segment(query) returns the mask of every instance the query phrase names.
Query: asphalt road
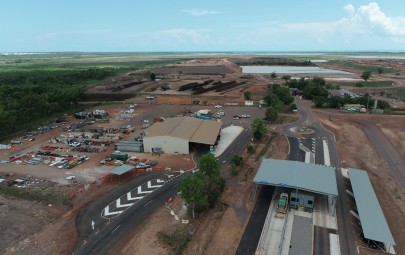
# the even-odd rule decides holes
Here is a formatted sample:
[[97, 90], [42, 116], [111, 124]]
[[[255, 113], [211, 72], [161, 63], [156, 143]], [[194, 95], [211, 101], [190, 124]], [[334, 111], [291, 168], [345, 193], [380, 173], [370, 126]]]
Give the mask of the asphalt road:
[[[348, 206], [346, 202], [347, 200], [347, 196], [344, 185], [343, 177], [340, 171], [336, 171], [336, 177], [339, 196], [337, 200], [336, 213], [337, 214], [338, 228], [337, 234], [339, 235], [340, 243], [340, 250], [342, 255], [357, 254], [357, 249], [355, 244], [352, 226], [350, 220], [350, 214]], [[301, 118], [299, 122], [294, 125], [301, 124], [308, 125], [315, 130], [316, 137], [325, 137], [328, 142], [330, 156], [331, 166], [340, 168], [340, 159], [334, 137], [329, 131], [322, 126], [314, 113], [312, 112], [310, 102], [298, 100], [296, 102]], [[286, 132], [291, 133], [288, 126], [283, 130]]]
[[[124, 184], [124, 183], [113, 190], [94, 200], [81, 210], [79, 214], [76, 218], [76, 227], [78, 234], [78, 240], [77, 242], [79, 246], [82, 244], [83, 240], [88, 240], [89, 238], [96, 231], [92, 231], [91, 222], [94, 221], [95, 225], [95, 229], [102, 229], [110, 221], [102, 217], [101, 213], [106, 206], [126, 193], [130, 191], [140, 185], [152, 179], [160, 178], [165, 180], [167, 177], [164, 173], [158, 172], [148, 172]], [[144, 199], [148, 199], [147, 195]]]
[[271, 201], [275, 188], [276, 187], [264, 185], [258, 194], [258, 197], [254, 208], [243, 236], [239, 244], [236, 254], [237, 255], [255, 254], [261, 234], [263, 226], [264, 226], [266, 217]]
[[[78, 254], [89, 255], [93, 254], [97, 255], [110, 254], [114, 253], [114, 247], [132, 230], [136, 227], [152, 213], [161, 206], [172, 196], [176, 195], [181, 179], [182, 178], [175, 178], [143, 199], [142, 199], [129, 208], [119, 216], [111, 220], [108, 224], [104, 224], [103, 228], [100, 229], [98, 233], [94, 232], [87, 236], [86, 243], [85, 245], [83, 239], [78, 241], [74, 254]], [[84, 219], [88, 215], [93, 215], [101, 209], [100, 205], [104, 201], [110, 201], [107, 199], [96, 199], [93, 205], [87, 206], [82, 216]], [[87, 226], [91, 229], [90, 220], [87, 225], [84, 221], [77, 227], [81, 228]], [[145, 176], [145, 178], [151, 178], [151, 176]]]
[[[101, 213], [106, 206], [126, 193], [149, 180], [158, 178], [165, 179], [165, 174], [153, 172], [147, 173], [135, 179], [128, 184], [123, 185], [93, 201], [82, 210], [76, 219], [76, 225], [78, 233], [78, 239], [74, 254], [111, 254], [114, 248], [123, 237], [130, 231], [136, 227], [152, 213], [166, 202], [170, 197], [177, 193], [181, 178], [175, 178], [139, 201], [118, 216], [109, 220], [101, 217]], [[241, 153], [253, 137], [250, 126], [253, 119], [261, 114], [261, 110], [253, 108], [246, 108], [244, 112], [251, 115], [251, 119], [232, 120], [232, 114], [228, 114], [224, 120], [227, 125], [234, 124], [246, 128], [219, 158], [220, 164], [225, 164], [230, 162], [233, 156]], [[238, 113], [238, 108], [225, 109], [227, 113], [234, 111]], [[92, 220], [96, 223], [93, 231], [91, 224]]]

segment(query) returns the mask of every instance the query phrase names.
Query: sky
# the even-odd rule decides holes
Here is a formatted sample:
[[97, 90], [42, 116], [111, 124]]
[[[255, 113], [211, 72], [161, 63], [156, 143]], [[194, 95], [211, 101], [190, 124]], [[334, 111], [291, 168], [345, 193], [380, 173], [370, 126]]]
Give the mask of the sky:
[[245, 1], [235, 0], [206, 0], [202, 1], [192, 0], [122, 0], [116, 1], [92, 0], [0, 0], [0, 52], [47, 52], [70, 51], [99, 52], [207, 52], [241, 51], [268, 52], [377, 51], [405, 51], [405, 0], [381, 0], [377, 2], [358, 0], [345, 1], [341, 0], [286, 0], [280, 1], [258, 0]]

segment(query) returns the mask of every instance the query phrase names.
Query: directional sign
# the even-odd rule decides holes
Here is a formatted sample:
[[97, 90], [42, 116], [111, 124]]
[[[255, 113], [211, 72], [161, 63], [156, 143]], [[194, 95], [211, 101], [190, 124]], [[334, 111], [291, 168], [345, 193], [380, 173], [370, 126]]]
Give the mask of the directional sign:
[[139, 186], [127, 193], [123, 195], [105, 207], [102, 212], [101, 216], [106, 219], [116, 217], [147, 195], [151, 193], [157, 189], [163, 186], [166, 180], [158, 179], [153, 179]]

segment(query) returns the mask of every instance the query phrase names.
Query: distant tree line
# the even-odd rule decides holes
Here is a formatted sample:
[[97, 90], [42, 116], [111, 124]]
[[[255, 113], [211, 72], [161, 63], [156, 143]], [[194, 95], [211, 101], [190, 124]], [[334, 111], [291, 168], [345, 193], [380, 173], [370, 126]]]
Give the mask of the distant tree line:
[[64, 70], [54, 71], [50, 70], [30, 71], [14, 71], [0, 72], [0, 141], [12, 133], [28, 127], [34, 122], [58, 114], [64, 113], [72, 110], [78, 106], [78, 103], [84, 94], [85, 90], [83, 85], [92, 82], [100, 81], [117, 73], [118, 69], [108, 68], [92, 68], [81, 70]]
[[316, 65], [309, 60], [296, 60], [284, 58], [273, 58], [259, 57], [255, 57], [257, 58], [237, 59], [232, 59], [233, 62], [238, 65], [271, 65], [292, 66], [314, 66]]

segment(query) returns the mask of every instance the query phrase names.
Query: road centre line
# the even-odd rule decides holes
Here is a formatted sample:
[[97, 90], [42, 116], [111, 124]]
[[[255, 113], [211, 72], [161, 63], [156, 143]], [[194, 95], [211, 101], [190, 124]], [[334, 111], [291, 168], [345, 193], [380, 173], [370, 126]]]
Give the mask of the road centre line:
[[116, 227], [111, 233], [113, 233], [122, 225], [120, 225]]

